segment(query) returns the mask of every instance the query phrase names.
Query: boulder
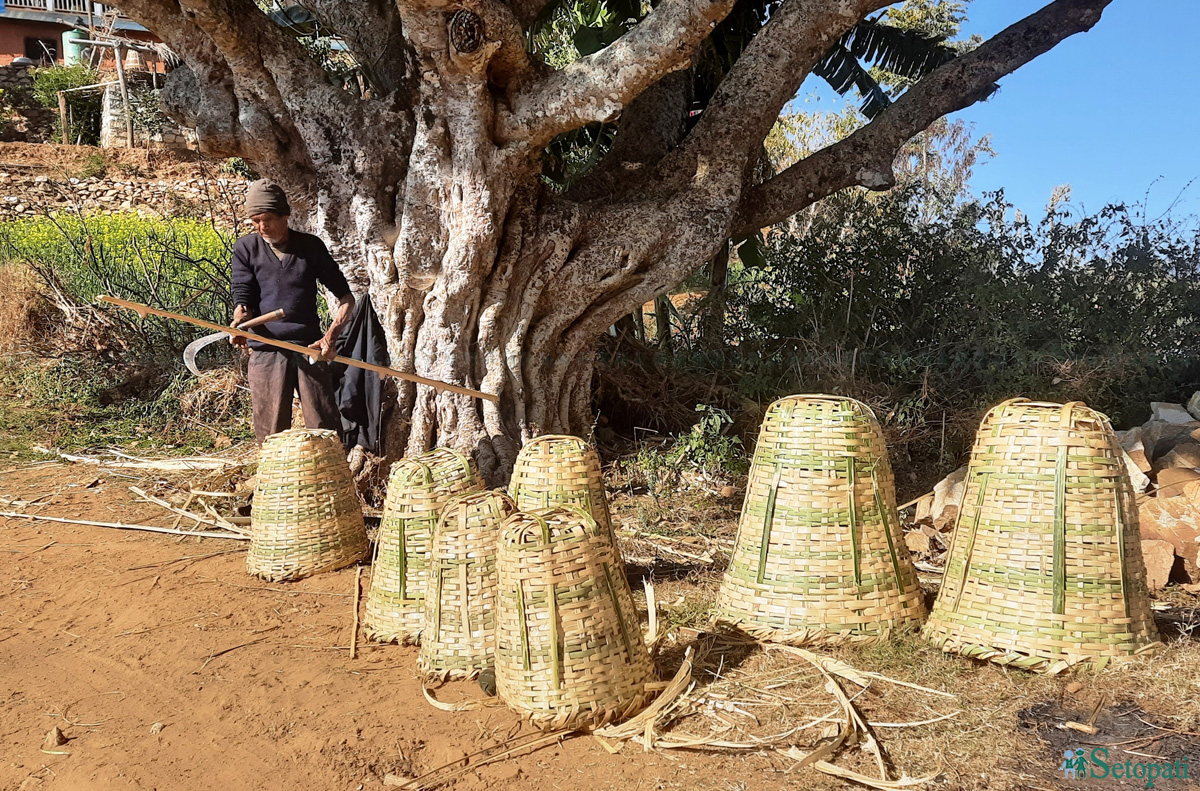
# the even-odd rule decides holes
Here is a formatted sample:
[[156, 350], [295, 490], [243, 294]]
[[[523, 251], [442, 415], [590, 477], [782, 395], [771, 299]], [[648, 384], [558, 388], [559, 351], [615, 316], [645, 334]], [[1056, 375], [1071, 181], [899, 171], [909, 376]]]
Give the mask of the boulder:
[[1197, 563], [1197, 556], [1200, 552], [1200, 509], [1187, 497], [1160, 498], [1145, 499], [1139, 510], [1140, 531], [1142, 540], [1164, 540], [1172, 546], [1176, 554], [1183, 559], [1185, 570], [1191, 582], [1200, 582], [1200, 567]]
[[1185, 494], [1185, 485], [1200, 480], [1200, 471], [1188, 468], [1168, 468], [1160, 471], [1157, 476], [1157, 488], [1155, 493], [1156, 497], [1169, 498]]
[[1200, 421], [1200, 391], [1196, 391], [1192, 396], [1187, 403], [1187, 411], [1192, 415], [1193, 419]]
[[1183, 405], [1177, 403], [1161, 402], [1151, 402], [1151, 407], [1152, 419], [1179, 425], [1186, 424], [1194, 421], [1195, 419]]
[[1182, 442], [1195, 441], [1200, 443], [1200, 422], [1193, 422], [1185, 424], [1174, 424], [1163, 421], [1152, 419], [1141, 427], [1141, 437], [1146, 458], [1152, 462], [1169, 452], [1176, 445]]
[[1167, 585], [1175, 559], [1174, 549], [1170, 543], [1159, 539], [1143, 539], [1140, 544], [1147, 573], [1147, 582], [1149, 589], [1153, 591], [1160, 590]]
[[965, 491], [965, 482], [967, 466], [960, 468], [934, 486], [934, 497], [930, 512], [934, 527], [940, 530], [951, 527], [956, 519]]
[[1146, 455], [1142, 432], [1142, 427], [1136, 427], [1127, 431], [1116, 432], [1117, 438], [1125, 452], [1141, 472], [1146, 473], [1152, 471], [1152, 465]]
[[1148, 490], [1150, 483], [1150, 478], [1140, 469], [1138, 465], [1130, 455], [1122, 450], [1122, 457], [1125, 468], [1135, 493], [1141, 493]]
[[1161, 470], [1171, 468], [1184, 468], [1195, 469], [1200, 468], [1200, 444], [1187, 440], [1176, 445], [1155, 463], [1156, 469]]

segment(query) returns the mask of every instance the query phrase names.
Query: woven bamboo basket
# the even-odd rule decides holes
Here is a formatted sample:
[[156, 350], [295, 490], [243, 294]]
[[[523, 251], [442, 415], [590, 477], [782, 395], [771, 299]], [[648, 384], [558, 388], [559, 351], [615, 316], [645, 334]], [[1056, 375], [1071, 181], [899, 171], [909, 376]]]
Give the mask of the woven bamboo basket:
[[1135, 496], [1108, 418], [1078, 402], [1059, 404], [1013, 399], [993, 408], [983, 419], [971, 452], [964, 493], [940, 591], [923, 634], [944, 650], [1039, 672], [1056, 672], [1081, 663], [1101, 667], [1111, 659], [1150, 650], [1158, 646], [1142, 558]]
[[380, 642], [419, 642], [423, 622], [427, 572], [433, 533], [446, 502], [456, 495], [481, 490], [484, 484], [472, 461], [464, 455], [446, 448], [438, 448], [415, 457], [399, 461], [392, 467], [372, 565], [372, 578], [364, 615], [365, 635]]
[[251, 541], [246, 563], [249, 573], [270, 581], [295, 580], [324, 571], [335, 570], [360, 560], [366, 553], [368, 546], [361, 507], [354, 482], [340, 441], [335, 431], [294, 428], [269, 436], [262, 446], [251, 516]]
[[456, 496], [446, 503], [433, 536], [425, 603], [425, 622], [418, 661], [419, 670], [426, 678], [440, 680], [472, 678], [494, 665], [497, 576], [496, 567], [497, 546], [502, 523], [516, 510], [513, 501], [502, 491], [483, 491]]
[[868, 406], [850, 398], [818, 395], [797, 395], [776, 401], [767, 410], [757, 444], [731, 561], [718, 592], [718, 618], [764, 640], [799, 645], [867, 643], [886, 639], [894, 629], [920, 623], [925, 614], [923, 594], [902, 536], [895, 500], [894, 481], [881, 428]]
[[498, 550], [499, 591], [496, 640], [496, 677], [499, 696], [532, 724], [543, 729], [598, 727], [627, 717], [642, 709], [653, 695], [646, 686], [654, 680], [654, 667], [644, 642], [623, 565], [607, 531], [581, 508], [558, 507], [514, 514], [505, 522]]
[[543, 435], [532, 440], [523, 446], [516, 459], [508, 491], [521, 511], [558, 506], [575, 506], [587, 512], [612, 536], [612, 528], [598, 454], [593, 447], [580, 438], [567, 435]]

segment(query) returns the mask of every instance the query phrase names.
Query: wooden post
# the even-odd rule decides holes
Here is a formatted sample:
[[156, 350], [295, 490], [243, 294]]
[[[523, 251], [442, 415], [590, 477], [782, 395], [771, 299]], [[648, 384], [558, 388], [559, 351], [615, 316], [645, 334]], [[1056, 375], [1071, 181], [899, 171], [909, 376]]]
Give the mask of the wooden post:
[[66, 98], [63, 91], [57, 91], [59, 113], [62, 132], [62, 141], [64, 145], [69, 144], [69, 130]]
[[129, 95], [124, 66], [124, 47], [117, 45], [114, 49], [116, 60], [116, 67], [126, 123], [126, 140], [128, 149], [134, 148], [134, 137], [133, 122], [130, 107]]

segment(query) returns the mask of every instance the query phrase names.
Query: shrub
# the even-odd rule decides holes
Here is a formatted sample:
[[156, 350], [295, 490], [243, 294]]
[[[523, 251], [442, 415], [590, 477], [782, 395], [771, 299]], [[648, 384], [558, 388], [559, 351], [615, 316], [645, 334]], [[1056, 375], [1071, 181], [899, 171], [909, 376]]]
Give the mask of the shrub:
[[[101, 294], [112, 294], [164, 309], [183, 312], [223, 324], [231, 313], [227, 267], [233, 239], [202, 220], [146, 218], [129, 213], [86, 217], [75, 215], [50, 215], [0, 223], [0, 264], [20, 262], [29, 267], [46, 293], [65, 315], [68, 325], [105, 325], [116, 338], [111, 348], [99, 351], [132, 351], [135, 358], [150, 359], [176, 355], [202, 331], [194, 326], [152, 317], [140, 320], [132, 313], [107, 310], [97, 314], [86, 308]], [[97, 348], [97, 339], [75, 338]]]
[[[33, 70], [33, 96], [44, 107], [58, 109], [58, 92], [95, 84], [100, 81], [98, 73], [85, 64], [57, 65]], [[85, 145], [95, 145], [99, 144], [101, 125], [102, 95], [101, 89], [80, 91], [74, 90], [65, 95], [72, 125], [70, 132], [71, 141], [79, 140]], [[56, 118], [57, 139], [62, 139], [61, 121]]]

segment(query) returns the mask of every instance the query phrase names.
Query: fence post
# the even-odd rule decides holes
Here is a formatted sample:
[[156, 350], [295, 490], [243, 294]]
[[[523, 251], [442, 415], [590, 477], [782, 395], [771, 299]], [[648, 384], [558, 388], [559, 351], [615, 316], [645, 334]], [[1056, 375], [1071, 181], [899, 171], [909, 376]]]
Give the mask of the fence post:
[[126, 132], [127, 148], [134, 149], [134, 130], [124, 66], [124, 47], [117, 45], [114, 49], [116, 60], [116, 66], [126, 124]]
[[68, 146], [69, 142], [69, 129], [66, 98], [63, 91], [58, 91], [57, 93], [60, 121], [62, 130], [63, 144]]

